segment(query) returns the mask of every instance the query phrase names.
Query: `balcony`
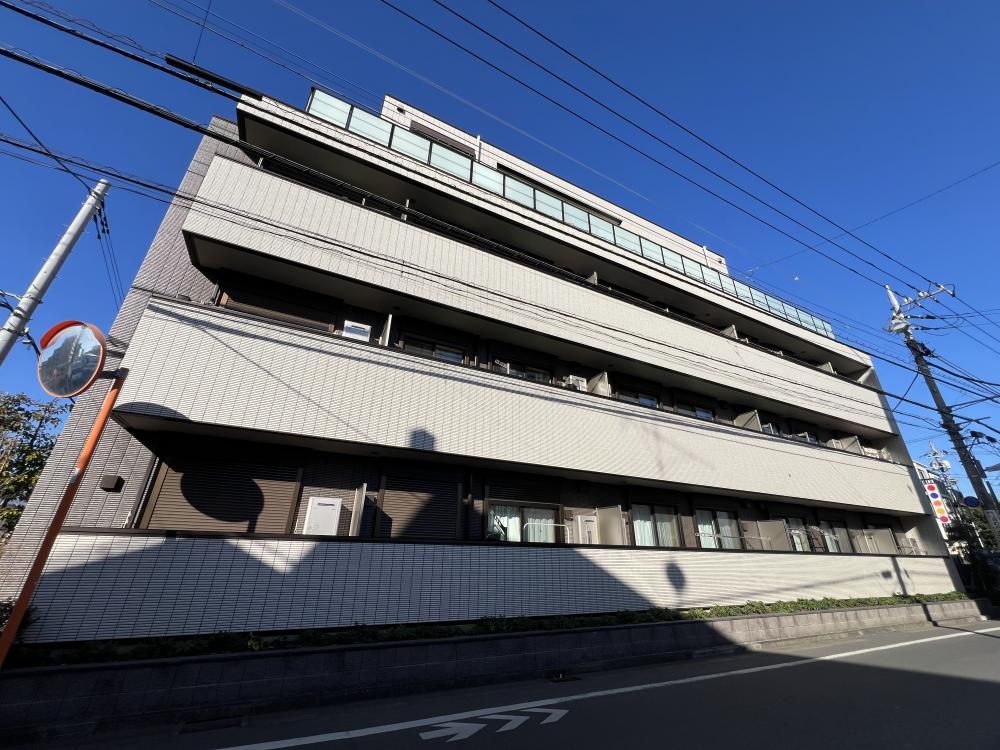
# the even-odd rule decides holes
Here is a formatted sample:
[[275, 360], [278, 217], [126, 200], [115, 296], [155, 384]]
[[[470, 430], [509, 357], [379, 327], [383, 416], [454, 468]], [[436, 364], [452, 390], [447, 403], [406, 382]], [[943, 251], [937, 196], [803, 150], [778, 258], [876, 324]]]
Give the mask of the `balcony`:
[[470, 368], [207, 307], [154, 298], [144, 312], [124, 362], [130, 371], [115, 417], [132, 430], [180, 430], [253, 437], [338, 450], [408, 454], [417, 451], [504, 467], [538, 467], [579, 476], [618, 477], [636, 481], [762, 499], [778, 499], [902, 513], [924, 512], [909, 468], [773, 438], [767, 435]]
[[654, 379], [665, 370], [721, 390], [720, 398], [748, 395], [753, 407], [765, 408], [776, 403], [799, 409], [806, 421], [816, 422], [816, 414], [849, 432], [878, 438], [895, 432], [878, 394], [851, 381], [786, 359], [600, 292], [592, 286], [559, 277], [320, 192], [264, 171], [218, 158], [211, 164], [198, 195], [204, 205], [190, 213], [183, 226], [195, 263], [207, 270], [231, 269], [325, 293], [352, 283], [359, 300], [401, 304], [383, 297], [386, 291], [449, 313], [444, 324], [475, 331], [489, 324], [521, 339], [537, 338], [536, 348], [546, 350], [565, 341], [590, 350], [603, 369], [612, 354], [632, 361], [637, 375]]
[[[538, 199], [541, 190], [476, 161], [465, 174], [465, 155], [453, 150], [454, 156], [446, 155], [444, 146], [429, 145], [424, 159], [420, 136], [389, 121], [350, 107], [347, 115], [314, 116], [275, 101], [243, 101], [239, 106], [241, 130], [247, 140], [320, 171], [401, 203], [413, 198], [418, 209], [472, 231], [536, 253], [561, 266], [576, 264], [584, 252], [600, 278], [619, 285], [634, 286], [652, 299], [664, 296], [664, 283], [683, 293], [684, 298], [710, 302], [704, 313], [708, 316], [716, 305], [732, 310], [752, 328], [777, 330], [858, 362], [858, 352], [833, 340], [830, 325], [807, 311], [737, 282], [710, 265], [701, 248], [597, 198], [593, 200], [612, 212], [603, 217], [591, 211], [578, 215], [572, 203], [555, 197]], [[353, 130], [330, 121], [358, 123]], [[569, 193], [588, 195], [569, 185]], [[496, 152], [483, 143], [483, 151]], [[504, 161], [523, 162], [506, 156]], [[386, 98], [387, 107], [396, 100]], [[755, 330], [746, 332], [760, 338]]]

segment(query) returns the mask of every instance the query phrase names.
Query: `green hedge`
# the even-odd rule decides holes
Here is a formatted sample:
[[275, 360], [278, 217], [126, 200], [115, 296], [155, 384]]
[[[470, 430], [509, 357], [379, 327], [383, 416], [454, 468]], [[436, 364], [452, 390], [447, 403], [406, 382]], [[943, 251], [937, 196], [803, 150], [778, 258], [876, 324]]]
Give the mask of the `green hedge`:
[[530, 618], [511, 618], [489, 617], [471, 623], [380, 626], [361, 626], [332, 630], [308, 630], [274, 634], [239, 633], [83, 642], [63, 646], [50, 644], [19, 644], [10, 653], [8, 665], [24, 667], [174, 657], [267, 650], [375, 643], [503, 633], [556, 630], [766, 614], [789, 614], [820, 610], [964, 600], [968, 598], [963, 592], [940, 594], [844, 599], [804, 599], [769, 603], [752, 601], [744, 604], [682, 610], [662, 608], [589, 615]]

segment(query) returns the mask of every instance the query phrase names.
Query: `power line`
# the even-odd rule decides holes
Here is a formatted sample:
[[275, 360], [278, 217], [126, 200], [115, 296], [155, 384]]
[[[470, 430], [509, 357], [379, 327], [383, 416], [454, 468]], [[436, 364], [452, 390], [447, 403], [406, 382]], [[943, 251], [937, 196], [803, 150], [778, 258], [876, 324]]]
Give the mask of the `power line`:
[[[320, 81], [287, 61], [289, 57], [297, 59], [352, 88], [356, 89], [372, 101], [378, 102], [381, 98], [370, 90], [319, 65], [278, 44], [274, 41], [266, 38], [209, 9], [203, 9], [208, 11], [206, 15], [219, 19], [245, 34], [268, 44], [285, 55], [284, 61], [277, 55], [262, 50], [238, 35], [215, 27], [209, 21], [201, 25], [211, 33], [258, 57], [282, 68], [320, 87], [328, 88], [353, 101], [355, 96], [343, 92], [340, 86], [333, 85], [328, 81]], [[199, 20], [187, 12], [163, 0], [149, 0], [149, 2], [164, 11], [193, 24], [199, 25]], [[189, 5], [202, 10], [202, 8], [189, 0], [184, 0]]]
[[[615, 134], [592, 120], [526, 82], [434, 28], [388, 0], [378, 0], [447, 43], [457, 48], [524, 88], [534, 93], [568, 114], [590, 126], [614, 141], [649, 160], [688, 183], [802, 246], [816, 252], [842, 268], [880, 287], [883, 283], [817, 249], [773, 223], [730, 200], [724, 196], [672, 167], [661, 160]], [[861, 256], [855, 256], [862, 262], [884, 273], [885, 271]], [[286, 0], [274, 0], [287, 7], [294, 7]], [[896, 277], [892, 276], [903, 283], [908, 283]]]
[[[215, 138], [220, 137], [201, 126], [156, 105], [152, 105], [122, 92], [116, 91], [71, 72], [59, 69], [9, 50], [1, 50], [5, 56], [14, 58], [99, 92], [123, 102], [146, 110], [171, 121]], [[345, 184], [341, 181], [269, 152], [251, 144], [233, 139], [233, 143], [286, 163], [299, 170], [318, 175], [330, 182]], [[205, 82], [195, 78], [180, 76], [191, 82], [204, 87], [208, 87]], [[918, 404], [925, 409], [927, 405]]]
[[[3, 95], [0, 95], [0, 101], [13, 117], [38, 145], [44, 151], [48, 154], [58, 163], [66, 169], [65, 165], [61, 161], [30, 127]], [[77, 180], [88, 194], [92, 188], [77, 176]]]
[[[153, 67], [185, 81], [194, 84], [218, 94], [234, 100], [238, 98], [213, 86], [198, 78], [185, 74], [179, 73], [175, 70], [145, 59], [140, 56], [129, 54], [111, 45], [99, 41], [46, 19], [39, 19], [51, 26], [67, 32], [85, 40], [95, 43], [104, 48], [122, 54], [131, 59]], [[15, 7], [14, 9], [23, 14], [34, 17], [30, 12], [24, 11]], [[898, 361], [887, 359], [894, 365], [901, 366]], [[2, 5], [10, 5], [3, 0]], [[102, 32], [112, 37], [109, 32]]]
[[[788, 192], [727, 152], [617, 81], [504, 7], [495, 0], [486, 1], [513, 20], [560, 50], [631, 98], [637, 101], [726, 159], [763, 182], [811, 213], [832, 225], [887, 259], [904, 268], [936, 288], [939, 284], [914, 268], [881, 249]], [[995, 353], [1000, 354], [1000, 350], [994, 349], [966, 333], [968, 337], [985, 346]], [[972, 305], [963, 299], [953, 295], [972, 311], [979, 312]], [[998, 165], [993, 164], [976, 173], [977, 174]], [[987, 334], [1000, 344], [1000, 338]], [[993, 324], [1000, 328], [1000, 323]], [[386, 4], [388, 0], [380, 0]], [[979, 326], [975, 326], [985, 333]]]
[[201, 24], [197, 40], [192, 59], [193, 63], [197, 58], [197, 56], [204, 33], [205, 27], [212, 4], [212, 0], [208, 0], [208, 2], [203, 20]]
[[[726, 177], [716, 170], [688, 154], [630, 118], [598, 99], [525, 53], [500, 38], [440, 0], [431, 0], [437, 5], [500, 44], [526, 61], [553, 77], [607, 112], [620, 119], [685, 159], [749, 197], [820, 238], [826, 243], [833, 244], [859, 260], [868, 263], [878, 270], [883, 270], [835, 242], [835, 238], [828, 238], [775, 206]], [[380, 1], [419, 23], [417, 19], [386, 0]], [[894, 277], [902, 283], [907, 284], [902, 278]], [[431, 30], [429, 26], [421, 23], [424, 28]], [[482, 57], [476, 55], [477, 59], [486, 62]], [[815, 250], [816, 246], [809, 246], [809, 250]], [[452, 41], [457, 47], [465, 48]]]
[[[72, 175], [89, 195], [92, 189], [84, 180], [70, 170], [64, 161], [51, 150], [17, 112], [7, 99], [0, 94], [0, 102], [29, 135], [42, 151], [58, 164], [60, 168], [68, 174]], [[121, 290], [120, 276], [117, 288], [110, 268], [114, 263], [113, 250], [104, 244], [100, 230], [97, 226], [96, 212], [94, 218], [97, 235], [103, 262], [112, 296], [112, 300], [116, 306], [120, 306], [119, 294], [122, 300], [124, 296]]]
[[[370, 251], [341, 242], [334, 242], [323, 236], [312, 233], [294, 226], [272, 221], [226, 205], [203, 201], [197, 197], [183, 196], [183, 199], [197, 203], [204, 203], [214, 210], [220, 210], [234, 214], [242, 218], [247, 218], [256, 223], [261, 223], [275, 227], [286, 237], [290, 233], [304, 237], [312, 242], [319, 242], [321, 246], [327, 248], [332, 245], [344, 249], [349, 249], [355, 252], [371, 255]], [[777, 376], [772, 373], [758, 370], [740, 365], [740, 372], [752, 372], [760, 375], [769, 380], [776, 380], [789, 382], [797, 389], [794, 391], [782, 386], [786, 392], [799, 395], [803, 385], [800, 380], [794, 380]], [[689, 354], [728, 366], [733, 367], [733, 363], [680, 347], [669, 341], [658, 341], [663, 345], [681, 352], [685, 354]], [[851, 381], [855, 386], [883, 395], [898, 399], [925, 409], [932, 408], [928, 405], [875, 388]], [[839, 399], [856, 402], [867, 407], [871, 404], [849, 396], [813, 386], [805, 386], [810, 390], [834, 396]], [[262, 151], [266, 155], [266, 151], [250, 144], [230, 138], [216, 132], [210, 132], [205, 134], [224, 142], [229, 142], [233, 145], [240, 144], [245, 148]], [[380, 198], [383, 202], [399, 210], [405, 210], [411, 215], [420, 215], [412, 207], [408, 208], [384, 198]], [[593, 324], [595, 322], [581, 317], [559, 311], [553, 311], [559, 314], [577, 321]], [[851, 411], [868, 416], [882, 416], [882, 412], [862, 412], [855, 407], [846, 407]], [[466, 282], [460, 282], [496, 296], [496, 291], [483, 287], [479, 287]], [[180, 193], [169, 188], [155, 187], [168, 194], [180, 196]], [[407, 267], [412, 268], [412, 263], [403, 263], [394, 259], [389, 259], [394, 263], [402, 263], [401, 268], [407, 271]], [[828, 402], [821, 400], [821, 402], [843, 409], [844, 405], [838, 402]], [[673, 355], [676, 359], [701, 366], [698, 362]], [[131, 180], [136, 180], [125, 175], [112, 172], [118, 179]], [[514, 254], [522, 255], [517, 251], [492, 243], [501, 249], [505, 249]], [[907, 412], [899, 412], [918, 419], [925, 419], [920, 415], [912, 414]], [[546, 266], [557, 272], [562, 270], [537, 261], [536, 264]], [[583, 280], [563, 271], [563, 276], [574, 276], [574, 280], [582, 284]], [[512, 298], [516, 303], [523, 305], [528, 301], [518, 298]], [[267, 231], [257, 227], [240, 224], [242, 226], [261, 231]], [[647, 306], [639, 300], [629, 299], [634, 304]], [[14, 140], [0, 136], [0, 140], [10, 143]], [[459, 281], [450, 277], [441, 277], [445, 281]], [[609, 340], [617, 341], [617, 337], [608, 333]], [[450, 226], [445, 223], [424, 214], [429, 219]], [[30, 150], [31, 148], [15, 142], [11, 143]], [[328, 178], [335, 183], [344, 183], [336, 178]], [[545, 307], [543, 312], [552, 313], [551, 308]], [[653, 307], [651, 308], [663, 315], [663, 310]], [[314, 171], [310, 168], [302, 166], [303, 170]], [[385, 256], [376, 256], [380, 260], [385, 260]], [[620, 293], [612, 296], [628, 297]], [[192, 123], [194, 127], [203, 128], [196, 123]], [[649, 339], [643, 338], [643, 343], [648, 343]], [[123, 92], [112, 92], [119, 95]], [[272, 154], [270, 158], [274, 158], [277, 156]], [[359, 192], [366, 193], [367, 191], [360, 190]], [[379, 198], [369, 193], [372, 197]]]
[[846, 234], [852, 236], [880, 254], [921, 278], [927, 283], [935, 285], [936, 283], [908, 265], [885, 253], [854, 234], [851, 230], [844, 227], [780, 187], [755, 170], [714, 144], [659, 108], [604, 73], [515, 14], [511, 12], [494, 0], [486, 0], [493, 6], [522, 26], [559, 49], [633, 99], [639, 102], [727, 160], [755, 177], [811, 213], [832, 225]]

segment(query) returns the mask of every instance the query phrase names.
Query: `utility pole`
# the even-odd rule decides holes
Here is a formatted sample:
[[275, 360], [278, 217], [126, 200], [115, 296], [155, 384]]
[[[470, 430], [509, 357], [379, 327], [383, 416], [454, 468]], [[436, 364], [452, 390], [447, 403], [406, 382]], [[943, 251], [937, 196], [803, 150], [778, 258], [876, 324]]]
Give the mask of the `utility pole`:
[[[942, 420], [942, 426], [949, 437], [965, 473], [969, 480], [976, 495], [987, 511], [986, 515], [997, 534], [1000, 535], [1000, 524], [998, 520], [996, 499], [986, 486], [980, 470], [980, 465], [968, 447], [952, 412], [943, 397], [926, 358], [931, 352], [928, 347], [915, 338], [909, 318], [903, 311], [892, 289], [886, 284], [887, 294], [893, 310], [889, 331], [903, 335], [907, 347], [911, 353], [918, 371], [922, 375]], [[921, 297], [930, 297], [937, 293], [922, 293]], [[945, 291], [943, 287], [938, 291]]]
[[0, 364], [1, 366], [14, 345], [25, 332], [28, 323], [37, 307], [96, 210], [100, 207], [110, 186], [108, 182], [102, 178], [91, 191], [72, 222], [24, 294], [20, 296], [19, 302], [0, 331]]

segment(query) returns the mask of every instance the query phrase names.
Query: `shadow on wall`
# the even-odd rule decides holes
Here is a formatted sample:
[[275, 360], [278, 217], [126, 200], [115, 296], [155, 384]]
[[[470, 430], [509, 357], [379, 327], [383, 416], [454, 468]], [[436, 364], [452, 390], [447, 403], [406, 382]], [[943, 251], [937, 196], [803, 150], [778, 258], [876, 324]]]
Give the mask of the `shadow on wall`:
[[[378, 543], [200, 536], [70, 532], [62, 537], [33, 601], [39, 615], [28, 631], [30, 639], [50, 641], [121, 638], [179, 634], [308, 629], [444, 621], [469, 621], [489, 617], [527, 617], [739, 603], [752, 599], [775, 600], [808, 597], [892, 594], [888, 560], [872, 558], [870, 567], [853, 565], [819, 576], [800, 571], [802, 561], [791, 555], [749, 554], [753, 559], [717, 552], [631, 552], [635, 559], [624, 559], [618, 550], [510, 545], [473, 546], [447, 543]], [[660, 576], [651, 573], [660, 564]]]

